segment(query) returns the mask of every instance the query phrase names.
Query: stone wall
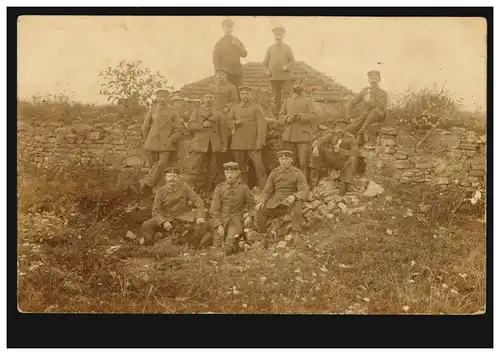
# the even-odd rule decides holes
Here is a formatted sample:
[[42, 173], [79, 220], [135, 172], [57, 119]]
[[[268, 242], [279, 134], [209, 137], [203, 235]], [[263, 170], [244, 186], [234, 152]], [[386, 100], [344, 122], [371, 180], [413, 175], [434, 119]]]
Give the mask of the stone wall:
[[[486, 170], [486, 136], [460, 128], [445, 130], [436, 130], [422, 146], [420, 150], [414, 151], [416, 139], [410, 134], [392, 127], [384, 127], [381, 131], [378, 143], [369, 149], [365, 154], [368, 165], [367, 176], [382, 175], [393, 178], [403, 183], [433, 183], [444, 187], [454, 184], [469, 188], [484, 186]], [[101, 165], [117, 171], [135, 169], [147, 170], [148, 158], [143, 148], [143, 142], [140, 129], [142, 121], [136, 119], [128, 122], [118, 121], [112, 123], [94, 122], [83, 123], [78, 121], [68, 124], [57, 122], [39, 122], [39, 120], [18, 120], [18, 158], [22, 164], [23, 159], [31, 159], [39, 166], [61, 165], [71, 161], [85, 165]], [[179, 142], [177, 165], [181, 165], [188, 160], [187, 151], [189, 140]]]

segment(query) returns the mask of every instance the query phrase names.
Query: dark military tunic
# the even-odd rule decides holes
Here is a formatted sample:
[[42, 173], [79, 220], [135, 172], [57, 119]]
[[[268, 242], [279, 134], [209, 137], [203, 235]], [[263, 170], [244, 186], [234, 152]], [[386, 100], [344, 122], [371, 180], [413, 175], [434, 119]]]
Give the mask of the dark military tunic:
[[[186, 183], [180, 181], [171, 187], [165, 186], [156, 193], [153, 205], [152, 216], [156, 221], [158, 225], [160, 225], [165, 222], [169, 222], [177, 218], [186, 219], [203, 218], [205, 217], [204, 202]], [[191, 214], [191, 210], [188, 205], [188, 202], [192, 202], [196, 208], [195, 217], [190, 216]]]
[[161, 108], [156, 106], [151, 109], [146, 116], [142, 128], [143, 136], [146, 137], [145, 149], [151, 151], [175, 151], [175, 143], [172, 138], [177, 138], [177, 133], [182, 129], [182, 123], [179, 115], [174, 107], [167, 105]]
[[218, 85], [213, 88], [214, 94], [214, 108], [222, 112], [228, 112], [232, 106], [238, 103], [238, 95], [236, 87], [228, 83], [223, 83], [222, 85]]
[[226, 228], [227, 224], [231, 221], [236, 229], [235, 233], [243, 233], [243, 217], [244, 213], [248, 213], [249, 216], [254, 216], [254, 212], [255, 200], [248, 186], [240, 179], [239, 179], [231, 183], [227, 181], [217, 185], [214, 191], [210, 211], [213, 227], [216, 228], [221, 225]]
[[261, 196], [261, 201], [267, 209], [272, 209], [276, 207], [286, 198], [292, 194], [296, 196], [297, 200], [305, 201], [308, 197], [309, 190], [306, 179], [301, 170], [291, 166], [288, 170], [278, 167], [271, 172], [267, 180], [265, 187]]
[[[362, 116], [366, 117], [370, 111], [376, 108], [380, 110], [383, 115], [387, 107], [388, 98], [386, 91], [377, 86], [378, 87], [373, 87], [369, 86], [371, 87], [366, 87], [359, 92], [356, 96], [352, 98], [348, 105], [347, 112], [347, 117], [352, 117], [352, 112], [359, 103], [360, 107], [360, 117]], [[370, 95], [371, 101], [365, 101], [364, 98], [366, 95]]]
[[[259, 104], [249, 103], [250, 104], [239, 103], [232, 108], [228, 116], [228, 120], [230, 128], [233, 132], [230, 150], [253, 150], [262, 148], [265, 142], [267, 131], [267, 123], [264, 117], [262, 108]], [[235, 124], [237, 120], [239, 120], [239, 124]]]
[[284, 101], [284, 104], [282, 105], [280, 115], [285, 116], [297, 116], [297, 120], [291, 123], [281, 122], [285, 124], [285, 130], [282, 136], [283, 141], [295, 143], [300, 143], [311, 142], [317, 130], [315, 105], [313, 99], [307, 96], [292, 96]]
[[[188, 123], [188, 127], [194, 134], [190, 147], [193, 152], [207, 152], [210, 143], [213, 152], [220, 152], [222, 148], [227, 149], [228, 141], [228, 127], [220, 111], [204, 107], [194, 109]], [[204, 122], [209, 122], [210, 126], [206, 127], [202, 126]]]

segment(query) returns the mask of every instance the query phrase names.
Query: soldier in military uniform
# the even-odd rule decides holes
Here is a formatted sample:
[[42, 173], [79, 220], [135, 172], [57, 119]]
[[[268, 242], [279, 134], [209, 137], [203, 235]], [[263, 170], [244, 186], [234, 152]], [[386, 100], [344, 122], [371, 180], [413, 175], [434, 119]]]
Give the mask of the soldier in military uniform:
[[238, 103], [238, 93], [236, 87], [227, 81], [227, 68], [216, 68], [216, 84], [212, 90], [214, 93], [214, 108], [220, 111], [226, 115], [230, 111], [231, 107]]
[[[174, 229], [188, 229], [191, 233], [189, 234], [190, 238], [186, 239], [182, 237], [175, 242], [187, 242], [193, 246], [197, 247], [206, 233], [209, 233], [209, 226], [205, 221], [205, 212], [203, 200], [185, 183], [180, 181], [178, 175], [180, 169], [173, 167], [166, 168], [165, 179], [166, 183], [162, 188], [158, 190], [155, 196], [152, 211], [152, 218], [142, 224], [142, 232], [145, 244], [148, 245], [154, 244], [154, 235], [157, 230], [163, 230], [172, 233]], [[196, 212], [192, 212], [187, 202], [191, 202], [196, 208]], [[196, 228], [192, 228], [194, 223], [196, 224]]]
[[226, 181], [220, 184], [215, 188], [210, 209], [210, 214], [212, 218], [212, 224], [214, 231], [213, 246], [219, 249], [224, 241], [225, 245], [225, 250], [228, 255], [236, 250], [235, 237], [244, 233], [244, 228], [251, 226], [253, 222], [255, 202], [254, 198], [248, 186], [241, 180], [240, 176], [241, 172], [238, 163], [234, 162], [229, 162], [224, 164], [224, 170]]
[[271, 85], [274, 95], [275, 110], [274, 115], [278, 116], [283, 100], [292, 92], [292, 74], [290, 68], [295, 61], [292, 49], [288, 44], [283, 42], [285, 30], [282, 26], [277, 26], [272, 30], [274, 35], [275, 43], [267, 49], [263, 63], [266, 68], [266, 77], [270, 78]]
[[323, 137], [317, 139], [312, 143], [311, 161], [311, 174], [314, 186], [318, 183], [319, 170], [322, 166], [338, 170], [340, 174], [340, 195], [345, 195], [348, 189], [348, 184], [351, 183], [356, 172], [361, 159], [360, 152], [358, 145], [354, 136], [346, 131], [347, 121], [343, 120], [339, 120], [335, 122], [333, 132]]
[[299, 79], [295, 79], [293, 85], [293, 96], [285, 100], [281, 108], [280, 117], [280, 121], [285, 124], [285, 129], [282, 136], [283, 148], [293, 152], [295, 162], [300, 168], [307, 180], [309, 178], [308, 174], [309, 166], [309, 157], [311, 144], [318, 130], [317, 119], [317, 115], [314, 102], [312, 98], [304, 95], [304, 90], [303, 81]]
[[[376, 134], [376, 125], [382, 122], [385, 117], [388, 99], [386, 91], [380, 88], [379, 84], [381, 80], [381, 75], [379, 71], [373, 70], [368, 72], [368, 80], [370, 85], [359, 92], [349, 103], [347, 109], [347, 116], [350, 120], [350, 123], [347, 128], [347, 131], [356, 136], [359, 146], [363, 146], [366, 142]], [[361, 107], [361, 111], [358, 117], [352, 117], [352, 112], [359, 103]]]
[[261, 106], [252, 102], [251, 98], [252, 94], [252, 88], [243, 85], [240, 89], [241, 102], [233, 107], [228, 115], [228, 120], [232, 135], [232, 140], [230, 150], [232, 151], [234, 158], [239, 165], [242, 172], [244, 182], [248, 184], [248, 168], [247, 164], [248, 160], [252, 161], [259, 186], [263, 189], [266, 182], [266, 172], [262, 160], [262, 148], [265, 143], [267, 131], [267, 124]]
[[145, 118], [142, 127], [142, 137], [146, 139], [144, 147], [149, 152], [150, 164], [151, 168], [147, 175], [139, 181], [140, 192], [143, 193], [147, 187], [153, 188], [157, 184], [165, 169], [168, 165], [175, 152], [175, 144], [180, 135], [182, 129], [182, 125], [180, 117], [175, 108], [167, 104], [170, 93], [166, 90], [159, 90], [155, 93], [157, 97], [155, 106], [150, 109]]
[[307, 200], [309, 193], [308, 185], [305, 177], [300, 170], [292, 166], [293, 156], [293, 152], [287, 150], [283, 150], [277, 153], [280, 166], [272, 171], [269, 176], [259, 202], [256, 206], [257, 214], [257, 222], [259, 230], [266, 242], [267, 238], [267, 222], [270, 218], [282, 215], [286, 213], [290, 213], [293, 238], [294, 244], [299, 246], [303, 244], [299, 234], [299, 227], [302, 216], [302, 203]]
[[228, 19], [222, 20], [222, 27], [225, 35], [216, 43], [213, 53], [213, 61], [214, 69], [221, 68], [227, 68], [227, 80], [238, 89], [242, 82], [242, 68], [240, 58], [245, 58], [247, 55], [247, 51], [241, 41], [237, 38], [233, 36], [233, 28], [234, 24], [232, 20]]
[[209, 172], [210, 176], [206, 180], [206, 190], [211, 191], [217, 174], [217, 160], [220, 154], [227, 151], [228, 143], [228, 127], [221, 112], [213, 108], [214, 93], [208, 91], [204, 96], [203, 104], [198, 108], [194, 109], [188, 123], [188, 127], [194, 134], [190, 147], [192, 162], [191, 172], [196, 175], [202, 174], [203, 170], [203, 165], [209, 157]]

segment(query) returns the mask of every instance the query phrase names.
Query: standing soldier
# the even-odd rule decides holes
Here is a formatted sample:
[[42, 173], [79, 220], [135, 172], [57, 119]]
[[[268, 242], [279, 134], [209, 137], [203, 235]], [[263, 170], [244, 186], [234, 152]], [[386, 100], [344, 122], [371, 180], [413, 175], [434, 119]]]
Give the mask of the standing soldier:
[[293, 238], [294, 244], [299, 246], [303, 244], [299, 234], [300, 221], [302, 217], [302, 203], [307, 200], [309, 194], [307, 182], [302, 172], [298, 169], [292, 166], [293, 154], [290, 150], [283, 150], [278, 153], [278, 157], [280, 166], [272, 171], [269, 176], [259, 202], [255, 207], [258, 213], [257, 220], [259, 231], [263, 236], [265, 245], [267, 240], [267, 222], [270, 218], [282, 215], [286, 213], [290, 213]]
[[200, 107], [194, 109], [188, 123], [188, 128], [195, 134], [191, 142], [190, 149], [193, 160], [192, 172], [199, 177], [203, 171], [203, 166], [209, 157], [209, 170], [210, 176], [206, 181], [206, 190], [211, 192], [217, 173], [217, 160], [220, 154], [227, 151], [228, 143], [228, 127], [221, 112], [212, 108], [214, 97], [213, 92], [207, 92], [204, 96], [204, 101]]
[[144, 120], [142, 127], [142, 137], [146, 139], [144, 147], [148, 151], [150, 160], [151, 168], [147, 175], [139, 181], [140, 192], [144, 193], [146, 187], [152, 188], [156, 186], [165, 169], [168, 165], [175, 152], [175, 142], [179, 137], [182, 127], [180, 117], [175, 108], [167, 104], [169, 95], [168, 90], [159, 90], [155, 93], [157, 97], [155, 106], [150, 109]]
[[295, 62], [295, 59], [291, 47], [283, 41], [285, 31], [283, 27], [279, 26], [273, 29], [275, 44], [272, 45], [267, 49], [263, 63], [266, 68], [266, 77], [270, 78], [272, 89], [274, 94], [275, 116], [279, 114], [282, 102], [285, 97], [291, 93], [292, 89], [292, 75], [289, 67]]
[[319, 176], [319, 170], [321, 166], [335, 169], [340, 171], [340, 180], [341, 181], [339, 195], [344, 196], [348, 189], [348, 184], [352, 182], [354, 176], [361, 158], [359, 149], [355, 137], [346, 131], [347, 121], [343, 120], [339, 120], [334, 123], [334, 131], [326, 136], [319, 138], [312, 144], [311, 172], [313, 188], [317, 184]]
[[[379, 71], [372, 70], [368, 72], [368, 80], [370, 85], [359, 92], [349, 103], [347, 109], [347, 118], [350, 119], [350, 123], [347, 128], [347, 131], [356, 136], [359, 146], [363, 146], [369, 138], [375, 134], [374, 124], [381, 123], [385, 115], [387, 104], [387, 94], [384, 90], [380, 88], [379, 84], [381, 80], [381, 75]], [[358, 104], [361, 104], [361, 114], [357, 117], [352, 117], [352, 112]], [[367, 130], [371, 134], [367, 135]]]
[[251, 99], [252, 93], [252, 89], [247, 86], [240, 87], [241, 102], [233, 107], [228, 116], [228, 120], [232, 133], [231, 151], [242, 172], [244, 182], [248, 184], [248, 168], [247, 161], [251, 160], [255, 169], [257, 180], [261, 190], [263, 190], [266, 182], [266, 174], [262, 159], [262, 148], [265, 143], [267, 131], [267, 123], [264, 117], [262, 107], [258, 104], [253, 103]]
[[222, 112], [226, 115], [230, 111], [231, 107], [238, 103], [238, 94], [235, 86], [229, 83], [227, 79], [227, 68], [216, 68], [216, 84], [213, 89], [214, 93], [214, 108]]
[[242, 70], [240, 58], [245, 58], [247, 55], [247, 51], [241, 41], [232, 35], [234, 22], [229, 19], [222, 20], [222, 27], [225, 35], [216, 43], [213, 53], [213, 61], [214, 69], [221, 68], [227, 68], [227, 80], [238, 89], [242, 82]]
[[[168, 232], [178, 229], [190, 226], [195, 222], [197, 226], [192, 239], [188, 241], [191, 245], [197, 247], [204, 236], [209, 231], [209, 227], [205, 222], [205, 212], [203, 200], [185, 183], [181, 182], [178, 177], [179, 169], [174, 167], [168, 167], [166, 170], [165, 179], [166, 183], [162, 188], [158, 190], [155, 196], [152, 211], [152, 218], [143, 223], [142, 230], [144, 241], [146, 245], [150, 245], [154, 244], [154, 235], [157, 230], [162, 229]], [[196, 212], [191, 211], [188, 202], [193, 203], [196, 208]], [[182, 239], [176, 241], [182, 243]]]
[[240, 175], [241, 172], [237, 163], [233, 162], [224, 163], [224, 170], [226, 181], [220, 184], [215, 188], [210, 209], [210, 214], [212, 218], [212, 225], [214, 229], [213, 244], [214, 248], [220, 248], [224, 241], [226, 253], [230, 254], [236, 249], [235, 240], [235, 236], [240, 235], [244, 232], [244, 227], [250, 227], [253, 221], [255, 202], [254, 198], [248, 186], [241, 180]]
[[309, 159], [311, 144], [317, 131], [317, 116], [314, 102], [312, 98], [304, 95], [304, 88], [301, 79], [295, 79], [293, 85], [293, 94], [291, 98], [286, 99], [281, 109], [280, 116], [285, 117], [280, 121], [285, 123], [285, 130], [282, 136], [283, 148], [293, 151], [295, 163], [300, 167], [306, 179], [308, 179]]

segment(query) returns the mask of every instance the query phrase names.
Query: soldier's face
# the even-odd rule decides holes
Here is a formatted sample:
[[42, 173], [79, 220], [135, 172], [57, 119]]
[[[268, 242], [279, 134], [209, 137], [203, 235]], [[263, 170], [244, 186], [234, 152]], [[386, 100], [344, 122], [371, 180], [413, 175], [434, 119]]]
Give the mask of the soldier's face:
[[276, 43], [277, 42], [279, 43], [283, 41], [284, 35], [280, 33], [274, 33], [274, 38]]
[[239, 175], [240, 171], [238, 170], [225, 170], [224, 173], [227, 181], [234, 181]]
[[217, 82], [221, 83], [222, 82], [225, 80], [225, 74], [223, 73], [216, 73], [216, 78]]
[[339, 124], [335, 126], [334, 131], [336, 134], [339, 133], [345, 132], [346, 126], [346, 125]]
[[292, 165], [293, 159], [291, 157], [287, 157], [288, 156], [284, 157], [279, 157], [279, 163], [281, 167], [286, 168], [290, 167]]
[[164, 105], [166, 104], [168, 100], [168, 96], [165, 94], [158, 94], [156, 100], [156, 102], [160, 104], [160, 105]]
[[166, 173], [165, 178], [165, 182], [166, 180], [167, 184], [171, 184], [177, 182], [178, 180], [178, 175], [175, 173]]
[[250, 92], [246, 91], [241, 91], [240, 93], [240, 97], [242, 101], [247, 102], [249, 101], [250, 97]]
[[213, 94], [205, 94], [204, 97], [204, 101], [202, 101], [206, 104], [211, 104], [213, 102], [214, 98]]
[[372, 75], [368, 77], [368, 80], [369, 84], [373, 86], [374, 85], [378, 85], [380, 81], [379, 77], [375, 75]]
[[224, 25], [222, 26], [223, 28], [224, 34], [228, 35], [232, 34], [233, 30], [233, 26], [228, 25]]

